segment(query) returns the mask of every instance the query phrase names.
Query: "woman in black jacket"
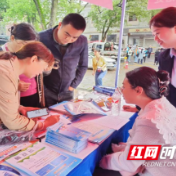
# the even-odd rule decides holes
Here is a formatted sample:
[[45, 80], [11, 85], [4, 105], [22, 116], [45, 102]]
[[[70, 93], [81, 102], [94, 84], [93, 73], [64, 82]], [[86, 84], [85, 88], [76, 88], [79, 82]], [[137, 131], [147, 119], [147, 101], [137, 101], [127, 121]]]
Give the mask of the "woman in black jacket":
[[170, 102], [172, 104], [176, 107], [176, 19], [176, 7], [171, 7], [164, 9], [153, 17], [150, 21], [150, 24], [151, 30], [154, 36], [155, 41], [161, 46], [165, 49], [158, 57], [159, 63], [159, 70], [164, 70], [169, 72], [170, 78], [169, 90], [169, 94], [167, 98]]

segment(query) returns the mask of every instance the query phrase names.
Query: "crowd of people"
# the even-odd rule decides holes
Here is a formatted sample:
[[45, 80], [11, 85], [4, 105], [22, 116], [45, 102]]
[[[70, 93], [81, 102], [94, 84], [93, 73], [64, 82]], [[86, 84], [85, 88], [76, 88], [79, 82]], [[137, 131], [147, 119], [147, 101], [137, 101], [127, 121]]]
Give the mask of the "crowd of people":
[[[31, 119], [26, 116], [27, 112], [42, 107], [48, 107], [59, 102], [66, 100], [71, 100], [73, 97], [73, 91], [79, 84], [83, 78], [88, 66], [88, 43], [86, 38], [82, 34], [86, 27], [85, 19], [79, 14], [72, 13], [67, 15], [58, 25], [51, 29], [43, 31], [38, 34], [30, 24], [22, 23], [12, 26], [10, 30], [11, 35], [10, 41], [1, 47], [0, 58], [0, 122], [3, 127], [12, 130], [30, 131], [35, 128], [38, 132], [59, 121], [59, 115], [54, 115], [50, 116], [43, 122], [38, 121], [38, 119]], [[150, 27], [156, 42], [166, 49], [156, 57], [159, 63], [159, 72], [147, 67], [141, 67], [127, 72], [123, 83], [122, 93], [126, 103], [133, 104], [139, 107], [135, 111], [140, 111], [138, 116], [130, 132], [130, 136], [127, 143], [119, 145], [113, 145], [113, 153], [103, 157], [95, 171], [93, 176], [133, 175], [137, 174], [146, 176], [156, 176], [175, 175], [176, 167], [143, 167], [144, 163], [151, 162], [146, 160], [127, 160], [130, 145], [153, 145], [160, 144], [164, 146], [174, 146], [176, 142], [176, 66], [176, 7], [171, 7], [161, 11], [150, 20]], [[100, 86], [102, 83], [102, 78], [107, 72], [106, 64], [98, 49], [94, 51], [95, 57], [93, 60], [93, 74], [95, 75], [96, 85]], [[135, 62], [143, 62], [144, 58], [150, 57], [152, 50], [150, 49], [138, 51], [137, 46], [134, 52]], [[132, 54], [130, 46], [127, 53], [129, 61]], [[130, 111], [134, 111], [135, 108], [125, 107]], [[19, 100], [19, 91], [20, 93], [20, 103]]]
[[134, 63], [138, 63], [142, 64], [145, 63], [147, 57], [149, 59], [153, 50], [151, 46], [148, 48], [146, 48], [142, 49], [144, 48], [139, 48], [137, 44], [133, 50], [132, 47], [129, 45], [126, 49], [126, 53], [127, 61], [130, 62], [131, 62], [131, 57], [134, 56]]
[[[42, 107], [48, 107], [64, 100], [71, 100], [73, 97], [73, 91], [80, 83], [87, 69], [88, 63], [88, 53], [87, 38], [81, 35], [86, 27], [85, 19], [81, 15], [74, 13], [67, 15], [58, 25], [51, 29], [37, 33], [31, 25], [26, 23], [22, 23], [15, 25], [10, 28], [10, 41], [0, 47], [0, 60], [1, 58], [0, 66], [1, 74], [0, 78], [1, 82], [0, 89], [0, 116], [1, 124], [3, 124], [3, 128], [7, 128], [13, 130], [18, 130], [27, 131], [34, 128], [39, 131], [45, 129], [49, 126], [59, 121], [59, 115], [50, 116], [43, 122], [41, 122], [36, 119], [31, 119], [27, 117], [27, 112], [38, 109]], [[20, 92], [20, 103], [19, 101], [18, 92]]]

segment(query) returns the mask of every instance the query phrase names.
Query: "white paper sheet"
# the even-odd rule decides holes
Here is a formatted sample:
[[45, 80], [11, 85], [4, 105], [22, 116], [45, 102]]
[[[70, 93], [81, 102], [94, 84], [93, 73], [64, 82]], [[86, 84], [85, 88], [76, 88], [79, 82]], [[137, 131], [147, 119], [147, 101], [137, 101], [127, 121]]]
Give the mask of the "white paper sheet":
[[95, 118], [94, 123], [110, 128], [113, 129], [118, 130], [126, 124], [129, 120], [129, 119], [133, 114], [133, 113], [122, 111], [121, 110], [119, 117], [116, 117], [111, 115], [105, 116], [101, 118], [96, 119]]
[[91, 132], [91, 136], [89, 138], [89, 142], [96, 143], [100, 144], [101, 143], [111, 135], [115, 130], [113, 129], [108, 128], [101, 125], [100, 125], [93, 123], [86, 122], [84, 123], [73, 123], [74, 126], [78, 128], [89, 132], [90, 134]]

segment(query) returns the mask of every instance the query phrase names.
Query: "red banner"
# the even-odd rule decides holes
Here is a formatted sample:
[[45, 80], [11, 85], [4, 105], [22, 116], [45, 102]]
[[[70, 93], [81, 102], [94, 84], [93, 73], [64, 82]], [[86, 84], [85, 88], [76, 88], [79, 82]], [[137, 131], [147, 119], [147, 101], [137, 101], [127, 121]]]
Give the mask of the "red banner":
[[82, 0], [92, 4], [99, 6], [104, 7], [108, 9], [113, 10], [113, 5], [112, 0]]
[[176, 5], [176, 0], [148, 0], [148, 10], [157, 9], [163, 9], [169, 7], [175, 7]]

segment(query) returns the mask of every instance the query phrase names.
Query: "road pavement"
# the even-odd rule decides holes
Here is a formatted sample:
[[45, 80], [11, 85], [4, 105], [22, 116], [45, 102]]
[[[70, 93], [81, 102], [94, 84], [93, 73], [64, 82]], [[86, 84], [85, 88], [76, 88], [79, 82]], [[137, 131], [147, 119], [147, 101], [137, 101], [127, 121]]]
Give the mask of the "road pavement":
[[[124, 64], [122, 61], [120, 67], [119, 79], [118, 86], [122, 86], [122, 83], [125, 77], [126, 72], [127, 72], [136, 68], [144, 66], [150, 67], [156, 70], [158, 70], [158, 65], [154, 65], [154, 54], [153, 56], [152, 54], [150, 59], [147, 58], [145, 63], [141, 64], [135, 63], [134, 62], [133, 56], [131, 60], [131, 61], [128, 66], [128, 69], [126, 69], [124, 68]], [[82, 81], [78, 87], [78, 89], [80, 89], [91, 90], [95, 84], [95, 76], [92, 75], [92, 71], [93, 72], [91, 69], [88, 69]], [[106, 75], [103, 79], [103, 86], [115, 87], [115, 83], [116, 71], [115, 69], [112, 71], [108, 71]]]

